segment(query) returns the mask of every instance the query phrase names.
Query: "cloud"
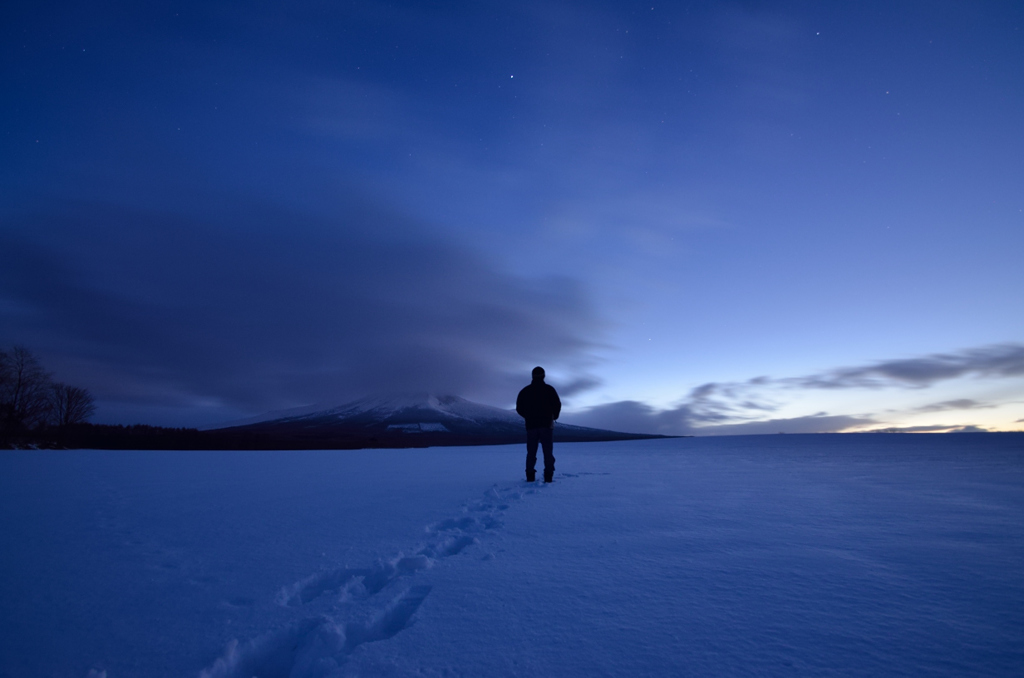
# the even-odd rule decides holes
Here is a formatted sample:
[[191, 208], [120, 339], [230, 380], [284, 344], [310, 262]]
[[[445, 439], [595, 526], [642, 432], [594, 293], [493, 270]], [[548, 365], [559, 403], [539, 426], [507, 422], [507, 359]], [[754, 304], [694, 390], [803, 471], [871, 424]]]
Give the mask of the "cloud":
[[1024, 344], [1006, 343], [961, 351], [956, 353], [934, 354], [920, 358], [881, 361], [863, 366], [838, 369], [800, 378], [785, 380], [788, 384], [801, 388], [840, 389], [847, 388], [926, 387], [940, 381], [969, 376], [984, 377], [1012, 377], [1024, 375]]
[[[732, 417], [719, 410], [710, 411], [695, 407], [692, 394], [686, 403], [671, 409], [658, 410], [644, 403], [636, 401], [622, 401], [599, 405], [564, 417], [566, 422], [581, 425], [635, 433], [656, 433], [668, 435], [730, 435], [792, 433], [824, 433], [837, 432], [878, 423], [873, 418], [844, 415], [829, 415], [823, 412], [801, 417], [746, 421], [735, 421], [740, 416], [737, 410]], [[699, 390], [706, 395], [709, 384]]]
[[[786, 389], [925, 388], [940, 381], [969, 376], [1005, 378], [1024, 376], [1024, 344], [1006, 343], [969, 349], [954, 353], [934, 354], [919, 358], [880, 361], [861, 366], [840, 368], [799, 377], [774, 378], [762, 376], [739, 382], [713, 382], [697, 387], [686, 398], [695, 405], [699, 405], [706, 412], [716, 412], [726, 418], [739, 411], [763, 410], [770, 411], [777, 409], [776, 405], [764, 401], [768, 393]], [[948, 410], [990, 408], [995, 406], [968, 399], [955, 399], [918, 407], [917, 412], [935, 412]]]
[[318, 402], [334, 403], [370, 393], [418, 390], [453, 392], [484, 400], [508, 398], [538, 362], [569, 376], [569, 393], [593, 386], [584, 365], [603, 326], [583, 287], [568, 278], [525, 279], [502, 272], [477, 253], [429, 233], [427, 227], [384, 209], [352, 200], [332, 219], [319, 219], [264, 206], [233, 206], [213, 220], [88, 203], [22, 217], [0, 230], [0, 251], [6, 252], [0, 272], [0, 343], [26, 343], [66, 380], [88, 386], [114, 417], [120, 404], [137, 403], [180, 419], [160, 423], [202, 423], [204, 410], [222, 417]]
[[866, 431], [866, 433], [917, 433], [944, 432], [953, 427], [946, 425], [917, 425], [919, 426], [899, 427], [887, 427]]
[[674, 435], [690, 434], [697, 430], [706, 431], [708, 426], [734, 424], [739, 420], [751, 418], [751, 411], [759, 418], [776, 407], [770, 403], [755, 402], [746, 396], [750, 381], [737, 384], [709, 382], [696, 387], [675, 407], [659, 410], [643, 402], [628, 400], [609, 403], [591, 407], [567, 415], [564, 421], [580, 425], [629, 432]]
[[887, 427], [865, 431], [868, 433], [942, 433], [965, 432], [987, 432], [987, 430], [973, 425], [949, 424], [951, 425], [934, 424], [936, 425], [921, 425], [901, 427]]
[[934, 403], [916, 408], [914, 412], [945, 412], [949, 410], [976, 410], [993, 409], [996, 405], [988, 405], [969, 398], [960, 398], [956, 400], [945, 400], [940, 403]]
[[788, 433], [833, 433], [878, 423], [871, 418], [846, 415], [831, 415], [823, 412], [812, 415], [792, 418], [785, 418], [701, 427], [693, 429], [694, 433], [702, 435], [738, 435]]
[[690, 431], [691, 412], [684, 407], [660, 411], [643, 402], [627, 400], [590, 407], [579, 412], [567, 414], [560, 419], [567, 423], [632, 433], [657, 433], [671, 435], [685, 434]]
[[675, 407], [659, 410], [643, 402], [628, 400], [599, 405], [566, 415], [563, 419], [568, 423], [635, 433], [656, 433], [668, 435], [730, 435], [776, 433], [814, 433], [837, 432], [878, 423], [867, 416], [832, 415], [822, 412], [813, 415], [791, 418], [762, 419], [766, 413], [777, 409], [776, 405], [751, 399], [751, 391], [766, 384], [766, 378], [759, 377], [746, 382], [732, 383], [706, 383], [695, 388]]
[[[602, 384], [602, 380], [589, 376], [583, 376], [574, 379], [566, 383], [561, 383], [557, 385], [557, 389], [562, 398], [565, 399], [582, 392], [596, 388]], [[555, 381], [550, 379], [548, 381]]]

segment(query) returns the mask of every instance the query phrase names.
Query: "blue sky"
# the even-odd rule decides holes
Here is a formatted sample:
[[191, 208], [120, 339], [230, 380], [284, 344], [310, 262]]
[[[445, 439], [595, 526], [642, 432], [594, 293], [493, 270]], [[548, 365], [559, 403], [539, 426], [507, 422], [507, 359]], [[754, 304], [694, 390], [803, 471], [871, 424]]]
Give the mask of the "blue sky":
[[378, 391], [449, 391], [507, 407], [535, 364], [545, 365], [577, 422], [612, 428], [707, 433], [961, 427], [1024, 429], [1024, 276], [1019, 262], [1024, 237], [1024, 8], [1014, 3], [911, 2], [761, 3], [213, 3], [32, 4], [4, 8], [0, 156], [0, 343], [28, 345], [61, 380], [88, 387], [98, 398], [97, 421], [198, 425], [309, 403], [332, 404]]

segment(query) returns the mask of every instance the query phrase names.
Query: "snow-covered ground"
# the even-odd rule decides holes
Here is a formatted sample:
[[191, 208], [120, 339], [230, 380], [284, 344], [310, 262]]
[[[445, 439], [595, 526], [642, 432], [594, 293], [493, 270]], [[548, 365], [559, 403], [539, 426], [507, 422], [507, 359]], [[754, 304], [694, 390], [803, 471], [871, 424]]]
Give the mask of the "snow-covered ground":
[[519, 446], [404, 450], [281, 452], [0, 452], [0, 676], [294, 677], [329, 676], [1024, 676], [1024, 435], [962, 435], [754, 436], [560, 445], [555, 484], [531, 486], [520, 480], [524, 455]]

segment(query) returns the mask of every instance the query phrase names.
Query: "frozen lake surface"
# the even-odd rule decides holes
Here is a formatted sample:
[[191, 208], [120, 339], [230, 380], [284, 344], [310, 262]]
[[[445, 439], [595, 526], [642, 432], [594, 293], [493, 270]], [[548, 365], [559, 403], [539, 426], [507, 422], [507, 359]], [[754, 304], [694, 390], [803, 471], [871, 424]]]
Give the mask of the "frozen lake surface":
[[0, 451], [0, 677], [95, 677], [548, 676], [1020, 676], [1024, 674], [1024, 434], [759, 436], [557, 445], [558, 473], [552, 486], [522, 482], [523, 450], [517, 446], [404, 450], [249, 452]]

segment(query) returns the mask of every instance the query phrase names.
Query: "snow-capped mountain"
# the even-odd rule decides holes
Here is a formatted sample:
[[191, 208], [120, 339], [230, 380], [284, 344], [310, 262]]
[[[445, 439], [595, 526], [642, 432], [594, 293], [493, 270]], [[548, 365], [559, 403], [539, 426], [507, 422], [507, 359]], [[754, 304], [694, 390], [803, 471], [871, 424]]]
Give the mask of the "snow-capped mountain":
[[[458, 396], [425, 394], [403, 394], [399, 395], [369, 397], [334, 407], [311, 412], [298, 412], [257, 422], [217, 429], [208, 432], [226, 440], [248, 440], [256, 447], [314, 448], [404, 447], [499, 444], [524, 441], [524, 422], [515, 412], [472, 402]], [[556, 423], [555, 440], [566, 442], [622, 440], [661, 437], [624, 433]]]

